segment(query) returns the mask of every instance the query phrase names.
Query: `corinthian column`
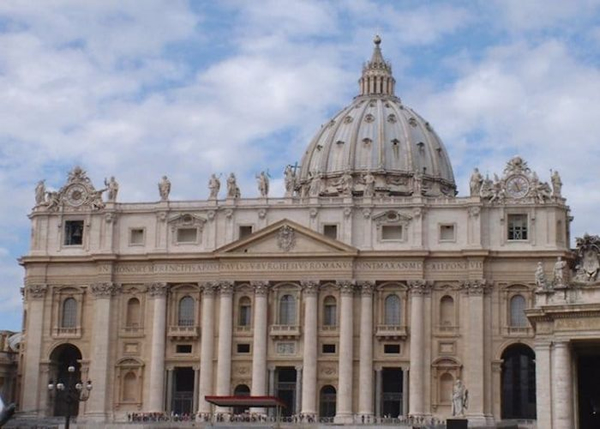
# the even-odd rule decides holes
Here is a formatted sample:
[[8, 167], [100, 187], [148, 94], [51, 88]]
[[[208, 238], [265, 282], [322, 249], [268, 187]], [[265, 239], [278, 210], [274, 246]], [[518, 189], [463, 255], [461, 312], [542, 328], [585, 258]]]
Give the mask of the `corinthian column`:
[[569, 429], [574, 427], [573, 423], [572, 382], [571, 359], [569, 345], [568, 341], [558, 341], [554, 343], [554, 348], [552, 356], [552, 379], [553, 387], [552, 396], [553, 410], [552, 414], [553, 418], [553, 424], [552, 429]]
[[[227, 281], [221, 281], [219, 287], [220, 293], [218, 353], [217, 362], [217, 385], [216, 394], [219, 396], [228, 396], [230, 393], [231, 369], [232, 347], [232, 310], [233, 282]], [[219, 407], [220, 412], [227, 412], [229, 407]]]
[[214, 298], [216, 286], [216, 282], [208, 282], [202, 285], [202, 316], [200, 362], [200, 373], [198, 407], [198, 413], [210, 413], [211, 409], [211, 405], [205, 400], [205, 396], [211, 396], [213, 387], [213, 378], [214, 330]]
[[24, 416], [32, 417], [36, 417], [41, 408], [38, 405], [38, 393], [42, 391], [46, 392], [46, 386], [40, 386], [40, 365], [42, 350], [42, 341], [44, 310], [44, 300], [48, 287], [45, 285], [27, 285], [24, 289], [25, 307], [27, 310], [25, 345], [23, 384], [26, 388], [22, 389], [22, 410]]
[[354, 285], [354, 281], [342, 281], [337, 283], [339, 284], [341, 293], [341, 298], [339, 354], [339, 361], [337, 402], [337, 411], [334, 419], [335, 423], [353, 423], [353, 417], [352, 403], [353, 385], [353, 305]]
[[89, 377], [94, 383], [94, 394], [90, 396], [86, 408], [85, 416], [92, 420], [103, 421], [107, 419], [107, 410], [108, 399], [112, 386], [109, 380], [109, 357], [111, 332], [110, 328], [111, 312], [111, 299], [114, 294], [120, 290], [119, 286], [112, 283], [100, 283], [96, 284], [92, 284], [90, 289], [94, 298], [92, 350], [92, 358], [90, 362]]
[[149, 393], [148, 412], [160, 412], [164, 411], [164, 385], [165, 363], [166, 312], [166, 298], [168, 291], [168, 287], [166, 283], [154, 283], [149, 286], [148, 291], [150, 296], [154, 301], [154, 309], [152, 331], [151, 357], [150, 368]]
[[[254, 299], [254, 308], [253, 317], [254, 321], [253, 332], [253, 350], [252, 373], [252, 386], [251, 391], [253, 396], [267, 396], [267, 330], [268, 308], [267, 303], [268, 289], [269, 285], [267, 281], [255, 281], [250, 283], [255, 290]], [[263, 408], [253, 408], [250, 412], [264, 414], [267, 411]]]
[[302, 286], [304, 298], [305, 310], [305, 320], [303, 352], [303, 368], [301, 414], [314, 417], [317, 415], [316, 401], [317, 377], [317, 318], [317, 297], [319, 284], [315, 281], [303, 281]]
[[424, 295], [428, 294], [430, 290], [430, 284], [423, 280], [409, 281], [411, 298], [410, 331], [410, 361], [409, 414], [412, 416], [423, 416], [427, 414], [425, 407], [425, 352], [424, 347], [425, 343], [424, 315]]
[[369, 417], [373, 416], [373, 304], [372, 297], [374, 286], [374, 282], [367, 281], [359, 284], [361, 295], [360, 337], [360, 349], [359, 382], [360, 386], [359, 393], [359, 407], [358, 411], [359, 415]]

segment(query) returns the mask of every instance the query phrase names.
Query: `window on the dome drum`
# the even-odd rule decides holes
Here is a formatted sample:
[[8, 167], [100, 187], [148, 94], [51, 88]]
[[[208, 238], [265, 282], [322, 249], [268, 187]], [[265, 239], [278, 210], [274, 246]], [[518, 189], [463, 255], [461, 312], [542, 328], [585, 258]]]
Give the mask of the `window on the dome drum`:
[[528, 220], [526, 214], [508, 214], [508, 240], [528, 240]]
[[68, 246], [73, 245], [83, 245], [83, 240], [84, 220], [71, 220], [69, 221], [65, 221], [65, 231], [64, 244]]

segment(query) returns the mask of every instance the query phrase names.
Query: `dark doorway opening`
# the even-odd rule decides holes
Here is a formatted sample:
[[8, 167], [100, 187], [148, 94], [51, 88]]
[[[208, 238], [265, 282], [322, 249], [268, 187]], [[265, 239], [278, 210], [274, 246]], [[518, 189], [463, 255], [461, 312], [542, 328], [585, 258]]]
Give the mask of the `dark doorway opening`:
[[172, 410], [174, 414], [181, 415], [185, 414], [189, 415], [193, 413], [193, 402], [195, 378], [195, 374], [192, 367], [176, 367], [174, 371], [173, 395]]
[[404, 414], [402, 405], [403, 401], [403, 371], [399, 368], [382, 368], [382, 416], [396, 418]]
[[[234, 390], [234, 396], [250, 396], [250, 389], [247, 385], [243, 384], [236, 386]], [[242, 414], [245, 412], [249, 411], [249, 407], [234, 407], [233, 412], [235, 414]]]
[[295, 407], [297, 374], [296, 369], [292, 367], [279, 367], [276, 371], [276, 394], [279, 399], [284, 402], [286, 406], [282, 411], [282, 416], [291, 416], [297, 413]]
[[330, 385], [326, 385], [321, 389], [320, 394], [320, 403], [319, 416], [322, 418], [331, 418], [335, 417], [336, 413], [336, 389]]
[[[79, 349], [75, 346], [71, 344], [64, 344], [57, 347], [50, 355], [51, 367], [51, 379], [54, 383], [61, 382], [65, 384], [69, 383], [73, 385], [81, 380], [81, 363], [82, 355]], [[66, 391], [62, 392], [56, 392], [53, 398], [53, 416], [66, 416], [69, 405], [65, 399]], [[70, 405], [70, 416], [77, 416], [79, 412], [79, 400], [73, 400]], [[72, 365], [75, 369], [75, 373], [68, 373], [68, 367]]]
[[586, 354], [578, 356], [577, 362], [578, 382], [578, 408], [580, 429], [595, 429], [600, 428], [600, 353], [596, 350], [596, 354], [590, 355]]
[[523, 344], [516, 344], [508, 347], [502, 354], [502, 384], [501, 415], [502, 419], [536, 419], [536, 389], [535, 366], [535, 353], [531, 348]]

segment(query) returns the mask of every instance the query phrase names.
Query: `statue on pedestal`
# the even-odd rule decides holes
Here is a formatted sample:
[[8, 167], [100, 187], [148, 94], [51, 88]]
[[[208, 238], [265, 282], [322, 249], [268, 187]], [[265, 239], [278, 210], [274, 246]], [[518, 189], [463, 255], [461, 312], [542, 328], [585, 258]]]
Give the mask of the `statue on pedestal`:
[[219, 178], [214, 174], [212, 174], [209, 180], [208, 186], [210, 192], [209, 199], [213, 200], [217, 199], [221, 184]]
[[567, 262], [561, 259], [563, 258], [559, 257], [558, 257], [556, 262], [554, 266], [554, 285], [557, 286], [565, 286], [565, 271], [567, 267]]
[[363, 177], [364, 183], [365, 185], [363, 195], [365, 197], [373, 197], [374, 195], [375, 183], [375, 177], [370, 173], [372, 172], [367, 172]]
[[107, 193], [107, 200], [110, 202], [116, 202], [117, 197], [119, 189], [119, 185], [114, 176], [110, 176], [110, 180], [105, 179], [104, 183], [108, 192]]
[[46, 195], [45, 180], [40, 180], [37, 184], [35, 190], [35, 198], [36, 206], [42, 205], [46, 203], [45, 199]]
[[230, 173], [230, 175], [227, 180], [227, 198], [230, 199], [235, 199], [240, 198], [241, 194], [239, 187], [237, 185], [237, 181], [236, 177], [234, 173]]
[[468, 406], [468, 391], [460, 379], [457, 379], [455, 383], [453, 388], [452, 399], [452, 416], [464, 416], [464, 411]]
[[285, 197], [292, 197], [293, 195], [296, 179], [296, 175], [294, 169], [291, 165], [288, 165], [285, 170], [284, 172], [285, 192]]
[[162, 201], [166, 201], [168, 200], [171, 188], [171, 183], [167, 177], [168, 176], [163, 176], [161, 181], [158, 185], [159, 193], [161, 200]]
[[539, 290], [546, 290], [548, 289], [548, 285], [546, 279], [544, 269], [542, 262], [538, 262], [537, 267], [535, 273], [535, 282], [538, 289]]
[[471, 176], [470, 181], [470, 195], [471, 197], [480, 196], [480, 193], [482, 185], [484, 180], [483, 177], [479, 171], [478, 168], [475, 168]]
[[257, 181], [258, 185], [258, 189], [261, 197], [265, 198], [268, 197], [269, 189], [269, 179], [267, 175], [263, 170], [259, 175], [256, 176]]
[[561, 197], [562, 187], [562, 182], [559, 174], [558, 171], [554, 171], [551, 176], [552, 192], [552, 196], [556, 198], [557, 198]]

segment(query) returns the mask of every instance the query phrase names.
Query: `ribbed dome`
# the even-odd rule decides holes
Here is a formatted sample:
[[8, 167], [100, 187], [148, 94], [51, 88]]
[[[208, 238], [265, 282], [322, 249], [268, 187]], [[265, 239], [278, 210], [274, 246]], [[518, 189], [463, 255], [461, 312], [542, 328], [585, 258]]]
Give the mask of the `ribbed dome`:
[[[358, 195], [368, 192], [372, 194], [411, 195], [421, 194], [427, 196], [456, 195], [456, 188], [452, 167], [445, 147], [429, 123], [408, 107], [403, 105], [400, 99], [394, 95], [394, 80], [390, 64], [383, 59], [379, 46], [381, 40], [376, 36], [373, 57], [364, 67], [362, 76], [359, 81], [360, 93], [352, 103], [321, 128], [310, 144], [303, 158], [298, 183], [301, 195], [326, 195], [353, 194]], [[367, 192], [369, 182], [375, 182]]]

